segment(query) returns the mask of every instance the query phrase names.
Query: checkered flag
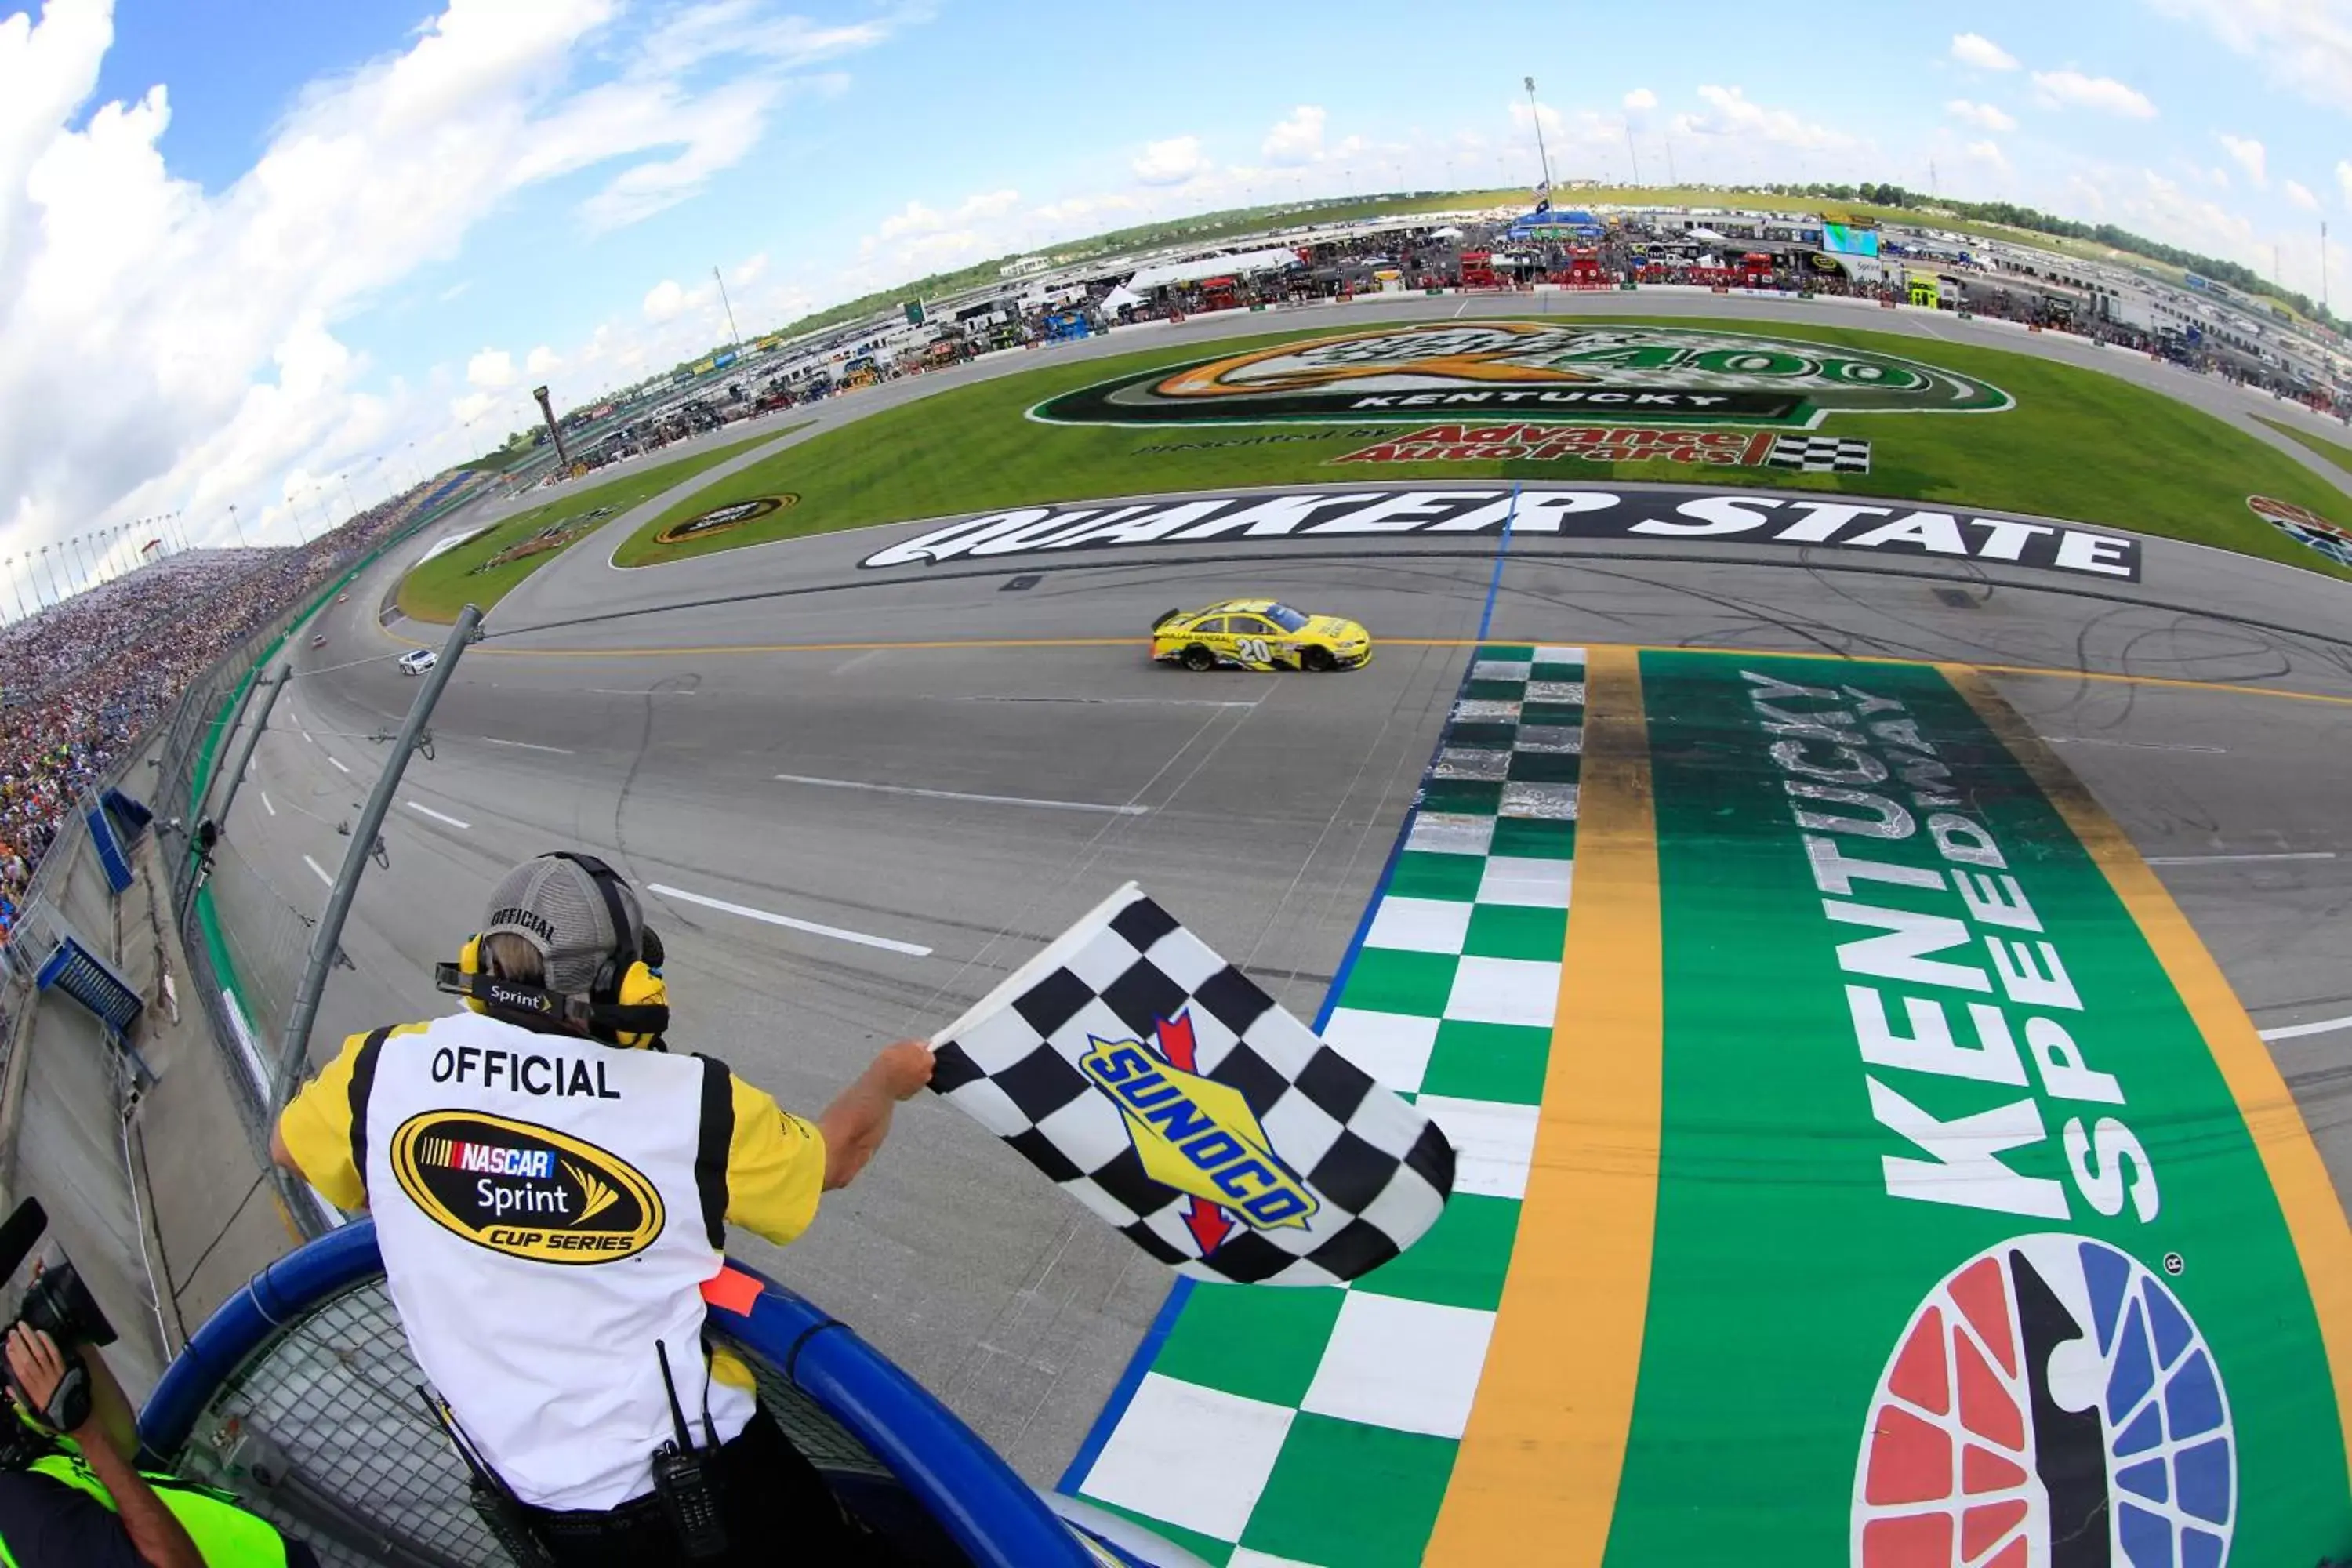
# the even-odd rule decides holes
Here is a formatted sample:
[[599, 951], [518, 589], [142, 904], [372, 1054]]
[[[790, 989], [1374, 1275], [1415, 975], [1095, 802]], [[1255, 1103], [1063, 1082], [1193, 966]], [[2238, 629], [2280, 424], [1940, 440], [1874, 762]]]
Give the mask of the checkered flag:
[[1798, 469], [1806, 472], [1869, 473], [1871, 448], [1869, 440], [1845, 437], [1783, 436], [1776, 438], [1766, 460], [1768, 465]]
[[1129, 882], [933, 1039], [938, 1059], [931, 1085], [1152, 1256], [1193, 1278], [1244, 1283], [1327, 1285], [1356, 1279], [1397, 1255], [1433, 1225], [1452, 1190], [1455, 1152], [1433, 1122], [1338, 1053]]

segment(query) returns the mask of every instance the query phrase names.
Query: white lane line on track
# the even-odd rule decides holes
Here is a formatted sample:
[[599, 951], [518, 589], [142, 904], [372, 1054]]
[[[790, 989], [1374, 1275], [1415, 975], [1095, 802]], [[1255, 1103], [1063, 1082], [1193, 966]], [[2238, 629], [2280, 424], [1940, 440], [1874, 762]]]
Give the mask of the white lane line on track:
[[302, 859], [311, 871], [325, 884], [331, 888], [333, 886], [333, 879], [310, 855], [303, 854]]
[[787, 773], [774, 775], [780, 781], [821, 787], [877, 793], [923, 798], [1065, 810], [1103, 815], [1140, 816], [1150, 808], [1137, 805], [1113, 805], [950, 791]]
[[406, 803], [409, 808], [420, 814], [461, 830], [470, 830], [470, 824], [442, 813], [412, 800]]
[[478, 738], [487, 743], [518, 749], [557, 754], [571, 755], [574, 753], [566, 749], [485, 736]]
[[588, 689], [592, 694], [618, 695], [635, 697], [692, 697], [700, 694], [696, 690], [689, 689], [650, 690], [643, 689]]
[[2165, 743], [2137, 742], [2094, 737], [2049, 736], [2044, 739], [2052, 744], [2078, 744], [2168, 752], [2227, 754], [2225, 747], [2190, 743]]
[[331, 763], [348, 775], [352, 770], [339, 759], [330, 754], [328, 759]]
[[2147, 857], [2146, 863], [2152, 866], [2188, 866], [2221, 863], [2332, 860], [2337, 858], [2336, 851], [2315, 851], [2312, 852], [2279, 852], [2158, 857]]
[[275, 817], [278, 814], [266, 791], [261, 791], [260, 797], [269, 816]]
[[2259, 1031], [2260, 1037], [2266, 1041], [2289, 1039], [2340, 1030], [2352, 1029], [2352, 1016], [2299, 1025], [2284, 1026]]
[[930, 955], [932, 948], [786, 916], [691, 892], [663, 884], [647, 883], [648, 892], [788, 929], [917, 957]]
[[300, 731], [302, 738], [306, 742], [316, 744], [315, 741], [311, 734], [306, 730]]

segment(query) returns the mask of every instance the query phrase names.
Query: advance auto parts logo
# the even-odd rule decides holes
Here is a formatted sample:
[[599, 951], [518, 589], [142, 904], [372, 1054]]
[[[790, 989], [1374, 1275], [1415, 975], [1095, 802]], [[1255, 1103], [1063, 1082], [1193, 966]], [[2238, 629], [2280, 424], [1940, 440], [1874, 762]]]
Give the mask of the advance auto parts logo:
[[2248, 498], [2249, 510], [2291, 538], [2342, 565], [2352, 566], [2352, 532], [2306, 508], [2270, 497], [2253, 496]]
[[394, 1133], [388, 1154], [399, 1185], [430, 1218], [466, 1240], [508, 1256], [556, 1264], [596, 1264], [631, 1256], [651, 1245], [664, 1228], [664, 1206], [653, 1184], [629, 1163], [595, 1145], [530, 1122], [480, 1112], [436, 1110], [409, 1118]]
[[1091, 1049], [1077, 1063], [1089, 1080], [1117, 1104], [1147, 1176], [1191, 1199], [1182, 1221], [1205, 1258], [1242, 1224], [1259, 1229], [1284, 1227], [1304, 1229], [1321, 1204], [1274, 1151], [1269, 1137], [1238, 1089], [1198, 1074], [1194, 1030], [1187, 1011], [1156, 1025], [1157, 1053], [1135, 1040], [1111, 1041], [1091, 1037]]
[[2083, 1564], [2218, 1568], [2226, 1561], [2236, 1514], [2235, 1438], [2224, 1387], [2204, 1337], [2164, 1282], [2127, 1253], [2078, 1236], [2037, 1233], [1999, 1244], [1967, 1262], [1935, 1288], [1904, 1331], [1872, 1402], [1855, 1478], [1852, 1563], [1858, 1568], [1911, 1568], [1919, 1564], [1999, 1568]]
[[800, 499], [797, 494], [787, 494], [761, 497], [721, 506], [668, 526], [656, 536], [656, 543], [674, 544], [735, 528], [756, 519], [793, 506]]
[[1163, 367], [1068, 393], [1034, 406], [1030, 416], [1045, 422], [1133, 425], [1452, 418], [1487, 415], [1588, 421], [1614, 418], [1811, 427], [1830, 412], [1992, 412], [2014, 406], [2001, 389], [1917, 361], [1826, 344], [1697, 329], [1501, 322], [1417, 325], [1280, 345], [1173, 368]]

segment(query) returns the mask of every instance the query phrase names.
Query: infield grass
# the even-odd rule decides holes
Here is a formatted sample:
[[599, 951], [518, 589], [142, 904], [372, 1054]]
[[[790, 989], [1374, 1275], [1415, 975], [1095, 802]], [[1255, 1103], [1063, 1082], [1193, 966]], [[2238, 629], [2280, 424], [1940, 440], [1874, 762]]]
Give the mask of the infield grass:
[[2254, 418], [2352, 475], [2352, 446], [2315, 435], [2281, 421], [2256, 415]]
[[[1858, 348], [1935, 363], [2005, 389], [2017, 406], [1991, 414], [1830, 415], [1820, 432], [1871, 439], [1874, 471], [1860, 475], [1802, 474], [1784, 469], [1703, 467], [1665, 462], [1507, 461], [1335, 466], [1328, 460], [1384, 438], [1358, 426], [1296, 424], [1178, 428], [1046, 426], [1024, 416], [1048, 396], [1150, 367], [1189, 363], [1271, 343], [1360, 330], [1340, 325], [1055, 365], [953, 389], [856, 421], [746, 468], [667, 510], [621, 545], [614, 560], [626, 567], [852, 527], [1103, 497], [1300, 482], [1393, 483], [1419, 479], [1583, 480], [1626, 479], [1816, 490], [2054, 516], [2213, 545], [2350, 579], [2352, 573], [2291, 542], [2246, 510], [2248, 493], [2271, 494], [2351, 521], [2352, 505], [2341, 491], [2256, 438], [2174, 399], [2115, 377], [2018, 353], [1863, 330], [1747, 321], [1706, 321], [1705, 328]], [[667, 546], [653, 542], [660, 529], [714, 506], [780, 492], [798, 495], [796, 506], [724, 533]], [[1689, 318], [1657, 318], [1649, 324], [1691, 328]]]
[[750, 447], [770, 442], [805, 426], [803, 421], [697, 453], [646, 466], [589, 488], [562, 492], [555, 499], [499, 522], [486, 532], [412, 569], [398, 589], [398, 606], [411, 619], [443, 624], [453, 623], [464, 604], [472, 603], [488, 611], [539, 568], [560, 556], [567, 545], [478, 571], [489, 558], [545, 528], [602, 507], [617, 516]]

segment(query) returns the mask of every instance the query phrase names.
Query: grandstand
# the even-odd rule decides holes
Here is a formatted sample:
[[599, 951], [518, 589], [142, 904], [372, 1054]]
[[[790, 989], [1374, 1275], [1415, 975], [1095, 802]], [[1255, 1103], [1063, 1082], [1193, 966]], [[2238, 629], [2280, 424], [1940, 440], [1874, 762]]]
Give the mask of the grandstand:
[[94, 587], [0, 629], [0, 943], [13, 931], [44, 855], [77, 799], [109, 777], [136, 749], [157, 720], [169, 713], [192, 679], [425, 510], [481, 477], [458, 475], [436, 479], [355, 516], [307, 544], [289, 548], [185, 551]]

